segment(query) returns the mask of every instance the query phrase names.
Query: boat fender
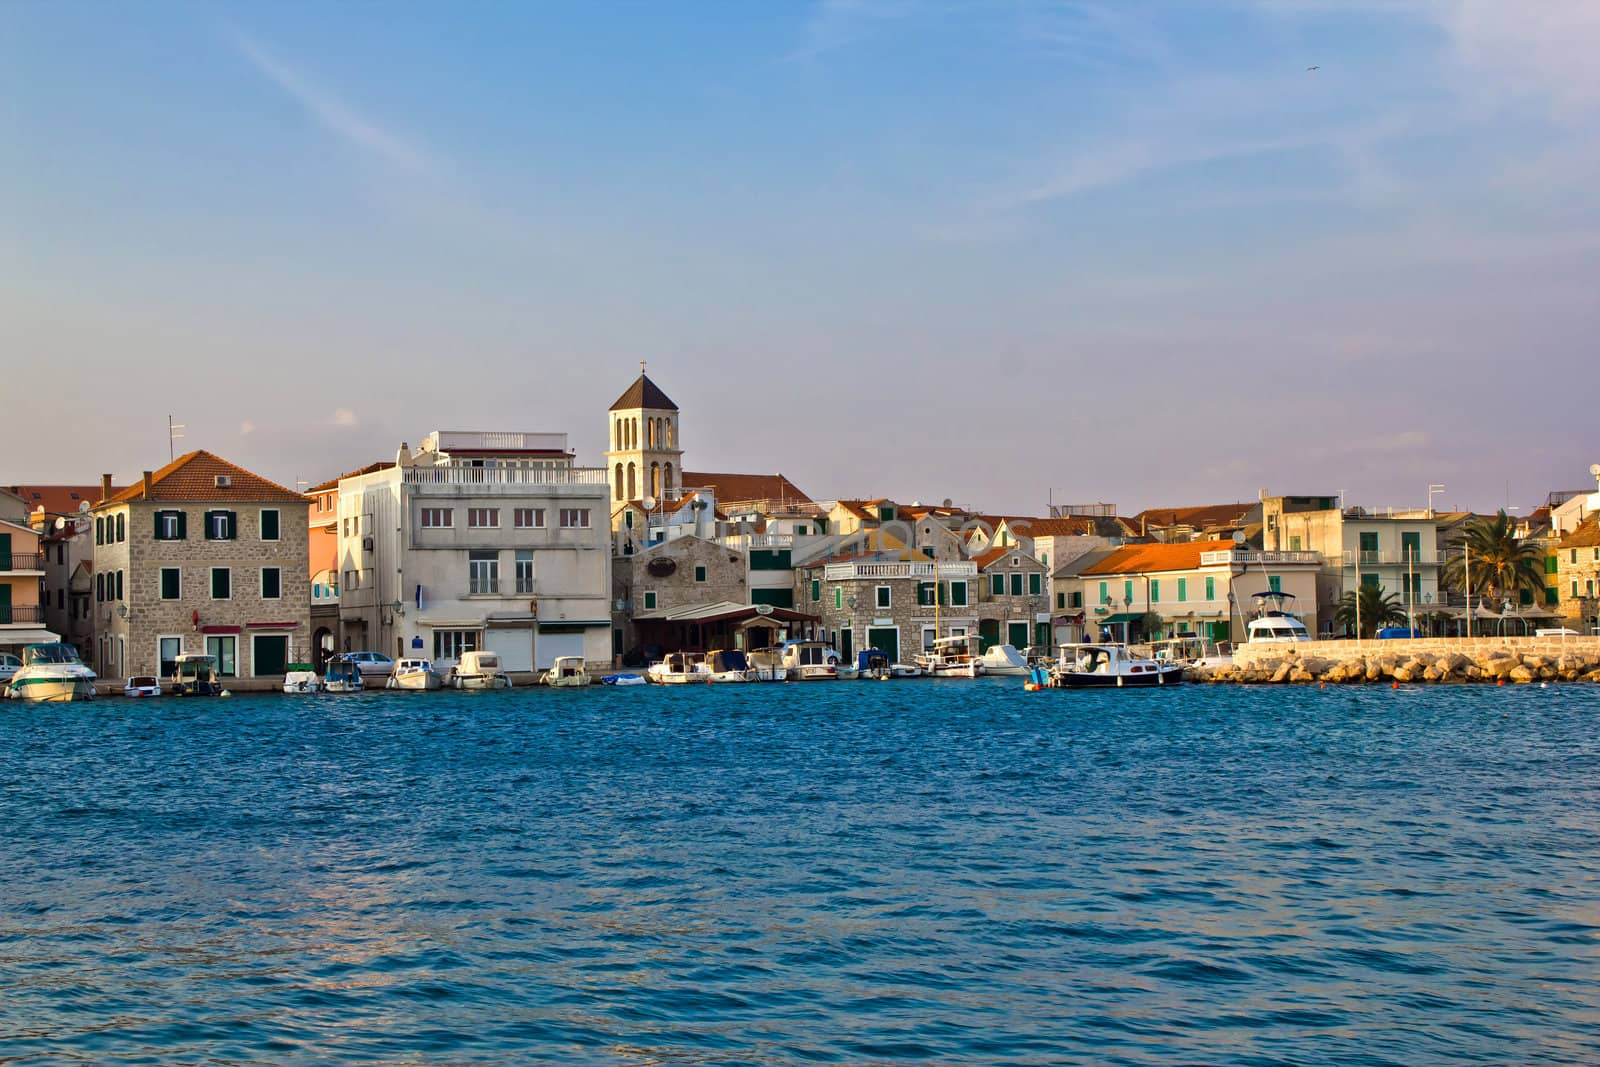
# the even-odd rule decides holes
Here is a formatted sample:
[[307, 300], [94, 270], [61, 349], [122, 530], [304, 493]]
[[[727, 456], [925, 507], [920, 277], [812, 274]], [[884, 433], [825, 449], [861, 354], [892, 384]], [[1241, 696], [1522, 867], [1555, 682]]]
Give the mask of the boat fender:
[[231, 691], [225, 689], [220, 691], [219, 696], [224, 698], [231, 697], [232, 695]]

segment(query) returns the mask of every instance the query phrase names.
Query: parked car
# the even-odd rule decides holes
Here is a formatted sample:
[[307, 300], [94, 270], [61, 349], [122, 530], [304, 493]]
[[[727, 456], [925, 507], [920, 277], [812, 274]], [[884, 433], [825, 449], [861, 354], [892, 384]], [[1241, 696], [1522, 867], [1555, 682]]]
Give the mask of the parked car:
[[9, 681], [22, 666], [20, 658], [12, 653], [0, 653], [0, 681]]
[[1423, 631], [1404, 627], [1387, 627], [1377, 631], [1375, 635], [1376, 639], [1397, 639], [1420, 638], [1424, 636]]
[[377, 676], [388, 677], [394, 670], [394, 660], [390, 657], [379, 652], [367, 651], [348, 653], [348, 660], [356, 665], [362, 676]]

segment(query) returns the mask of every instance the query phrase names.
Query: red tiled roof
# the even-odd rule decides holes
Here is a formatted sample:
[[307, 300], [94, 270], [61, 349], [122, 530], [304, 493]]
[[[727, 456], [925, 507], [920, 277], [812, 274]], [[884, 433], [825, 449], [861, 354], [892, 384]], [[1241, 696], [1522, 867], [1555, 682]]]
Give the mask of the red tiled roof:
[[[153, 474], [150, 500], [180, 502], [265, 502], [276, 501], [305, 503], [303, 496], [206, 451], [198, 450], [179, 457]], [[122, 503], [144, 499], [142, 480], [113, 495], [108, 503]], [[226, 475], [232, 482], [226, 487], [216, 486], [216, 477]]]
[[1560, 548], [1600, 547], [1600, 515], [1592, 515], [1579, 524], [1575, 529], [1564, 537], [1559, 544]]
[[378, 461], [360, 468], [343, 473], [317, 485], [313, 486], [306, 491], [307, 495], [320, 493], [336, 488], [340, 480], [369, 474], [395, 466], [394, 461]]
[[[78, 512], [80, 502], [88, 502], [91, 506], [100, 502], [101, 488], [98, 484], [90, 485], [41, 485], [8, 487], [9, 491], [21, 497], [28, 505], [30, 512], [35, 511], [42, 506], [47, 514], [67, 515]], [[125, 487], [113, 486], [113, 495]]]
[[1072, 516], [1059, 518], [1021, 518], [1008, 520], [1008, 524], [1015, 524], [1014, 534], [1019, 537], [1027, 537], [1092, 535], [1097, 532], [1097, 518], [1089, 516]]
[[611, 406], [610, 411], [640, 409], [650, 409], [678, 411], [677, 407], [656, 384], [643, 373], [631, 385]]
[[1080, 573], [1087, 575], [1141, 573], [1195, 569], [1199, 567], [1201, 554], [1205, 552], [1230, 550], [1235, 547], [1231, 540], [1216, 540], [1172, 543], [1149, 543], [1124, 546]]
[[780, 500], [788, 502], [811, 503], [811, 498], [780, 473], [774, 475], [692, 472], [685, 471], [681, 473], [681, 484], [686, 488], [710, 488], [719, 502], [763, 500]]
[[1171, 508], [1157, 508], [1147, 509], [1132, 517], [1129, 522], [1136, 526], [1142, 521], [1150, 525], [1188, 525], [1198, 529], [1241, 522], [1256, 504], [1241, 502], [1237, 503]]

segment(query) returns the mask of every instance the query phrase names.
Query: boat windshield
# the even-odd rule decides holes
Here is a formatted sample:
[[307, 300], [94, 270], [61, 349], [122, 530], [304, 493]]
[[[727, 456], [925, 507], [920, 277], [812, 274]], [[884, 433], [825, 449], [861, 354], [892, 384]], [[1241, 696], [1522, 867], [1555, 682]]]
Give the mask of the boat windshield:
[[713, 669], [719, 671], [742, 671], [748, 668], [743, 652], [735, 650], [725, 650], [713, 654]]
[[40, 664], [76, 664], [82, 662], [74, 645], [62, 643], [27, 645], [24, 650], [23, 661], [25, 666]]
[[1073, 669], [1080, 673], [1108, 673], [1111, 665], [1111, 656], [1108, 650], [1104, 648], [1085, 647], [1076, 650], [1073, 660]]

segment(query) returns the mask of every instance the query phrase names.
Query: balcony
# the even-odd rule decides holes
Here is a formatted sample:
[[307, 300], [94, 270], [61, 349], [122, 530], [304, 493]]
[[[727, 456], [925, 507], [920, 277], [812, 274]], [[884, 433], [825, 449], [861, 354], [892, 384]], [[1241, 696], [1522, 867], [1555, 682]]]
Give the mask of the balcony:
[[551, 468], [516, 467], [482, 467], [458, 465], [406, 468], [403, 473], [403, 483], [409, 485], [486, 486], [495, 485], [520, 485], [539, 486], [562, 485], [608, 486], [607, 470], [600, 468], [557, 467]]
[[826, 565], [824, 575], [827, 580], [836, 581], [888, 579], [920, 579], [924, 580], [974, 578], [978, 573], [976, 564], [970, 561], [952, 562], [912, 561], [893, 562], [853, 562], [831, 563]]
[[563, 433], [468, 431], [437, 431], [428, 435], [422, 443], [424, 450], [444, 453], [457, 452], [470, 454], [480, 452], [522, 452], [568, 454], [568, 435]]
[[1345, 550], [1342, 555], [1343, 566], [1377, 566], [1386, 565], [1403, 566], [1410, 565], [1415, 567], [1436, 566], [1440, 563], [1435, 552], [1426, 550], [1409, 554], [1401, 552], [1366, 551]]
[[1321, 554], [1311, 551], [1259, 551], [1234, 549], [1201, 553], [1200, 564], [1204, 566], [1238, 565], [1243, 566], [1255, 565], [1260, 566], [1321, 564]]
[[0, 625], [33, 624], [38, 624], [45, 621], [42, 607], [35, 605], [0, 605]]
[[776, 549], [785, 550], [792, 549], [794, 541], [794, 534], [733, 534], [716, 539], [725, 547], [750, 550], [767, 549]]
[[9, 553], [0, 555], [0, 573], [42, 573], [45, 561], [43, 553]]

